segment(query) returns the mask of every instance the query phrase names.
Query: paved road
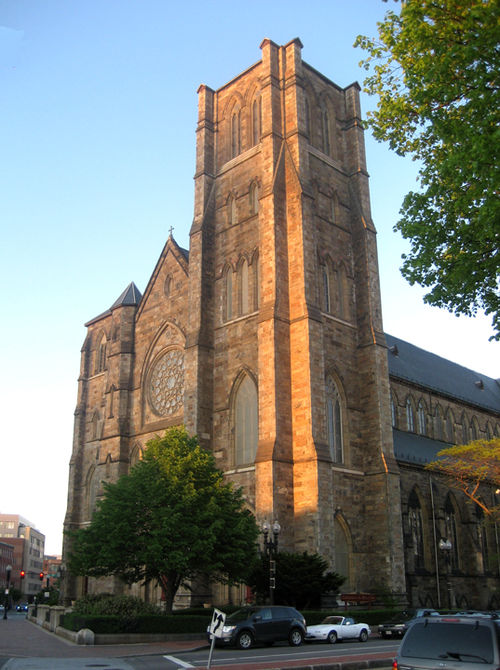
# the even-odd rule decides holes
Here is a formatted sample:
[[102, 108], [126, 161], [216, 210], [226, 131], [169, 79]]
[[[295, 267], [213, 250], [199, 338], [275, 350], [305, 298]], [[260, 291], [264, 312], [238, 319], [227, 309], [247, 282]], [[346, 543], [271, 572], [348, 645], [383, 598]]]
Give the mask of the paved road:
[[[175, 670], [183, 668], [207, 668], [208, 648], [204, 640], [195, 641], [159, 642], [145, 644], [84, 646], [76, 645], [57, 636], [26, 620], [23, 614], [10, 613], [7, 620], [0, 619], [0, 670], [83, 670], [101, 668], [105, 670]], [[375, 644], [357, 645], [350, 647], [346, 645], [309, 645], [296, 649], [277, 645], [270, 649], [257, 649], [235, 655], [235, 651], [227, 649], [216, 651], [212, 664], [213, 669], [222, 667], [226, 670], [280, 670], [284, 668], [312, 670], [315, 664], [323, 669], [332, 668], [341, 670], [342, 664], [351, 661], [350, 670], [354, 653], [361, 654], [356, 661], [356, 668], [365, 668], [386, 666], [383, 670], [389, 670], [391, 653], [388, 646], [377, 640]]]

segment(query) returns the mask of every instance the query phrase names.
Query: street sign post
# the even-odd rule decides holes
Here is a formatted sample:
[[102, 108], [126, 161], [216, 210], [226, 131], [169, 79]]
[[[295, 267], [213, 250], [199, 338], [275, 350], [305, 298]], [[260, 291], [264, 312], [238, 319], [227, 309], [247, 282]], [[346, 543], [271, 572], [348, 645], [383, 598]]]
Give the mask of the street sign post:
[[207, 670], [210, 670], [213, 651], [215, 644], [215, 638], [222, 638], [222, 632], [224, 625], [226, 617], [225, 613], [219, 610], [214, 608], [214, 610], [209, 630], [211, 638], [211, 644], [209, 656], [208, 661]]

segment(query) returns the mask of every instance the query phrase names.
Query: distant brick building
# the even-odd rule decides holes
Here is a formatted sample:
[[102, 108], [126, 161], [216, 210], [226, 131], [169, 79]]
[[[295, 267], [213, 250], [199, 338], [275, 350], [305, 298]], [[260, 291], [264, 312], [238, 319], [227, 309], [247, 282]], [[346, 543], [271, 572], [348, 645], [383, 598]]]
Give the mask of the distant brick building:
[[[36, 529], [30, 521], [17, 514], [0, 514], [0, 541], [10, 544], [14, 549], [12, 565], [11, 585], [21, 590], [24, 599], [30, 600], [40, 589], [40, 573], [43, 569], [43, 564], [45, 541], [45, 535]], [[22, 580], [20, 574], [23, 569], [26, 576]]]
[[[342, 89], [302, 60], [299, 39], [281, 47], [266, 39], [261, 46], [263, 58], [216, 92], [203, 84], [199, 89], [194, 213], [188, 253], [170, 235], [142, 296], [133, 282], [107, 311], [88, 322], [82, 352], [65, 528], [77, 528], [89, 523], [103, 481], [113, 481], [139, 459], [147, 440], [170, 426], [183, 423], [216, 458], [227, 479], [244, 488], [247, 503], [259, 521], [279, 519], [282, 529], [280, 545], [284, 550], [320, 552], [347, 579], [346, 590], [387, 591], [400, 600], [436, 605], [452, 593], [457, 602], [485, 606], [498, 586], [498, 562], [488, 562], [499, 551], [496, 529], [483, 530], [476, 512], [434, 476], [434, 489], [421, 465], [448, 442], [460, 441], [465, 436], [500, 434], [500, 388], [498, 383], [439, 358], [442, 372], [454, 375], [448, 384], [431, 377], [438, 358], [383, 333], [375, 228], [372, 222], [358, 84]], [[117, 586], [67, 577], [67, 597], [74, 597], [85, 590]], [[453, 543], [449, 565], [438, 551], [438, 540], [449, 536]], [[240, 594], [219, 591], [199, 596], [221, 602]]]

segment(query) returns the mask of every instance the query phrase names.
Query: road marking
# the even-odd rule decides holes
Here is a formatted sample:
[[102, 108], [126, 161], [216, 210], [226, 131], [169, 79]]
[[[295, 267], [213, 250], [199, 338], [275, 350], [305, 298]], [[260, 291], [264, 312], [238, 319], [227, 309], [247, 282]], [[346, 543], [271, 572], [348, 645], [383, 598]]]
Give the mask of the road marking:
[[179, 659], [173, 656], [169, 656], [165, 655], [164, 658], [169, 661], [175, 663], [177, 663], [180, 667], [189, 669], [190, 668], [195, 668], [195, 666], [194, 666], [189, 663], [182, 661]]

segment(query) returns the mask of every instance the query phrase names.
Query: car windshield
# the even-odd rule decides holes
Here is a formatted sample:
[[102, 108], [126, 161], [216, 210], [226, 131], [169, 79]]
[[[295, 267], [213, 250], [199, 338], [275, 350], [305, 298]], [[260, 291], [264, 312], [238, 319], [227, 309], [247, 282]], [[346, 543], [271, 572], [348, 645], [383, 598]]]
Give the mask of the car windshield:
[[233, 613], [227, 617], [226, 621], [229, 621], [234, 623], [244, 621], [250, 618], [252, 615], [260, 613], [260, 608], [242, 608]]
[[343, 620], [343, 617], [339, 616], [329, 616], [324, 619], [323, 618], [322, 624], [341, 624]]
[[423, 658], [444, 660], [453, 659], [472, 661], [474, 659], [486, 663], [493, 663], [493, 644], [491, 630], [486, 626], [455, 623], [443, 623], [427, 625], [423, 622], [414, 625], [409, 633], [404, 637], [400, 652], [401, 657]]

